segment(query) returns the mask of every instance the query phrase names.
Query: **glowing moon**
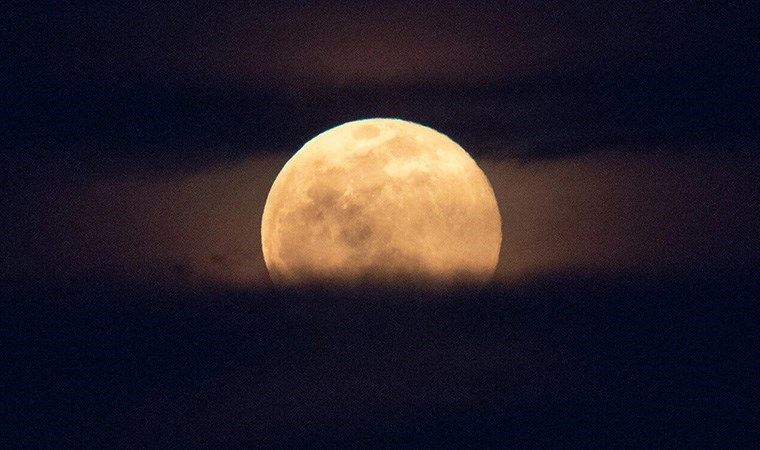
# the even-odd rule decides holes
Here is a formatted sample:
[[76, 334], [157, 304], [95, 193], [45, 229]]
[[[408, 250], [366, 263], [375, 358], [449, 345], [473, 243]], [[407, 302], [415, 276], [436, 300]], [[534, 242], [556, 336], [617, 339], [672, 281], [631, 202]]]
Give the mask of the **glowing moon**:
[[444, 135], [428, 127], [397, 119], [368, 119], [350, 122], [328, 130], [309, 141], [285, 164], [270, 190], [263, 213], [261, 233], [264, 261], [274, 283], [283, 285], [318, 282], [349, 283], [368, 280], [378, 282], [419, 281], [446, 282], [454, 281], [481, 282], [490, 279], [496, 267], [502, 238], [500, 214], [491, 185], [476, 163], [460, 146]]

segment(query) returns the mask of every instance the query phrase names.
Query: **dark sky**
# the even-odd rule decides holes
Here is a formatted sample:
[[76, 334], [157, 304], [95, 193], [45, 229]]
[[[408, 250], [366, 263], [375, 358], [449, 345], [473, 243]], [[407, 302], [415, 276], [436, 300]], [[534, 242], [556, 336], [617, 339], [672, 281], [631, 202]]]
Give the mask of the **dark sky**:
[[[0, 333], [3, 361], [0, 447], [412, 447], [706, 447], [739, 447], [759, 443], [757, 379], [760, 242], [760, 64], [757, 47], [760, 24], [752, 2], [684, 0], [662, 1], [275, 1], [11, 1], [0, 6]], [[477, 291], [455, 290], [436, 295], [394, 286], [350, 292], [310, 289], [291, 291], [272, 288], [261, 253], [260, 223], [266, 195], [282, 165], [311, 137], [342, 122], [369, 117], [395, 117], [415, 121], [448, 135], [471, 154], [492, 183], [500, 211], [504, 238], [493, 284]]]
[[3, 94], [9, 103], [5, 142], [16, 148], [54, 147], [71, 153], [98, 142], [116, 153], [186, 152], [216, 144], [241, 146], [300, 143], [324, 128], [360, 116], [405, 116], [467, 138], [499, 136], [529, 150], [572, 152], [568, 145], [624, 138], [712, 137], [755, 132], [758, 68], [753, 15], [746, 5], [708, 2], [413, 2], [284, 2], [81, 2], [22, 4], [4, 14]]
[[616, 270], [752, 262], [760, 245], [752, 232], [758, 226], [757, 191], [752, 181], [758, 173], [758, 55], [755, 47], [756, 21], [748, 4], [702, 2], [392, 2], [193, 2], [83, 2], [20, 4], [7, 8], [2, 21], [4, 63], [0, 72], [2, 156], [3, 221], [8, 230], [2, 264], [5, 277], [63, 277], [95, 271], [142, 277], [196, 278], [251, 283], [266, 278], [258, 245], [258, 222], [266, 193], [282, 162], [310, 138], [333, 125], [363, 117], [399, 117], [428, 125], [450, 136], [478, 159], [490, 178], [503, 212], [505, 242], [498, 274], [507, 279], [534, 272], [570, 269]]
[[591, 67], [618, 70], [648, 70], [663, 64], [723, 62], [750, 57], [754, 22], [747, 6], [709, 2], [552, 2], [486, 1], [462, 2], [351, 2], [255, 2], [94, 2], [47, 3], [12, 8], [6, 16], [12, 70], [42, 72], [66, 79], [112, 81], [144, 78], [210, 84], [228, 83], [245, 86], [261, 84], [276, 85], [376, 83], [402, 81], [478, 82], [571, 73]]

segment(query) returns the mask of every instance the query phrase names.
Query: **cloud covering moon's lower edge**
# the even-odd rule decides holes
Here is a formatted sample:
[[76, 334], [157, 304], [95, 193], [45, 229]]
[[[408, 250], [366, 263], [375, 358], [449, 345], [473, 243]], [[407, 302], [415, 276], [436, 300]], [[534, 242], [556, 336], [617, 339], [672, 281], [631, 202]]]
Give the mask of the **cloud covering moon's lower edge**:
[[[477, 161], [490, 180], [501, 210], [503, 241], [494, 281], [498, 283], [515, 281], [534, 274], [557, 272], [598, 272], [667, 270], [674, 267], [701, 268], [752, 264], [760, 250], [756, 177], [759, 157], [753, 151], [734, 152], [730, 158], [717, 158], [711, 153], [697, 150], [687, 153], [661, 151], [656, 153], [618, 152], [614, 148], [575, 157], [526, 163], [509, 160], [481, 159]], [[251, 158], [200, 169], [190, 174], [116, 175], [87, 178], [72, 183], [67, 175], [32, 186], [2, 207], [14, 219], [0, 263], [3, 280], [64, 281], [98, 276], [179, 286], [207, 285], [237, 287], [267, 286], [271, 284], [263, 260], [259, 237], [260, 220], [269, 187], [289, 154], [281, 153], [265, 158]]]

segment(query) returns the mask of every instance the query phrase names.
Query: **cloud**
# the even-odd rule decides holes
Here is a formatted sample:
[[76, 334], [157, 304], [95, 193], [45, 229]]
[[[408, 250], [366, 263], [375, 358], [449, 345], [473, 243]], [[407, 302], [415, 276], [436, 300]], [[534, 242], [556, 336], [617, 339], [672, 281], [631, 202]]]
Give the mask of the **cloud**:
[[741, 6], [722, 6], [680, 1], [665, 5], [623, 1], [582, 3], [473, 1], [468, 3], [432, 1], [410, 2], [387, 0], [378, 2], [268, 2], [246, 3], [225, 1], [217, 2], [89, 2], [41, 7], [20, 6], [7, 12], [8, 30], [15, 44], [10, 54], [10, 65], [82, 79], [182, 79], [205, 83], [263, 84], [322, 84], [421, 80], [476, 81], [521, 77], [550, 72], [566, 72], [602, 64], [634, 68], [666, 61], [702, 58], [739, 51], [752, 27], [741, 20], [746, 16]]
[[[566, 158], [528, 162], [502, 158], [477, 160], [493, 186], [501, 212], [504, 238], [495, 280], [509, 283], [533, 275], [552, 272], [603, 273], [671, 270], [677, 268], [701, 269], [753, 265], [760, 250], [756, 177], [757, 145], [746, 143], [722, 148], [726, 157], [714, 158], [714, 149], [691, 146], [689, 151], [674, 149], [641, 152], [615, 147]], [[260, 221], [268, 189], [289, 154], [282, 153], [200, 167], [191, 172], [115, 173], [75, 177], [73, 172], [59, 172], [57, 181], [44, 178], [16, 192], [3, 207], [4, 216], [14, 225], [6, 227], [5, 248], [0, 262], [4, 279], [65, 280], [106, 271], [111, 277], [179, 285], [262, 286], [269, 283], [261, 252]]]

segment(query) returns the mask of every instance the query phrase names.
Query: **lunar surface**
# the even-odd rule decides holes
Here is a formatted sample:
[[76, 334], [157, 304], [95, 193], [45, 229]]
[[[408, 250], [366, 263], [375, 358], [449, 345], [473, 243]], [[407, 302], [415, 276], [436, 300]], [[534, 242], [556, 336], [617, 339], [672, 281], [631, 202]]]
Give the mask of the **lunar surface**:
[[402, 282], [485, 282], [492, 276], [497, 264], [502, 237], [500, 215], [491, 185], [474, 160], [460, 146], [444, 135], [428, 127], [397, 119], [367, 119], [350, 122], [328, 130], [309, 141], [286, 163], [273, 184], [264, 208], [261, 232], [264, 259], [272, 281], [279, 286], [309, 283]]

